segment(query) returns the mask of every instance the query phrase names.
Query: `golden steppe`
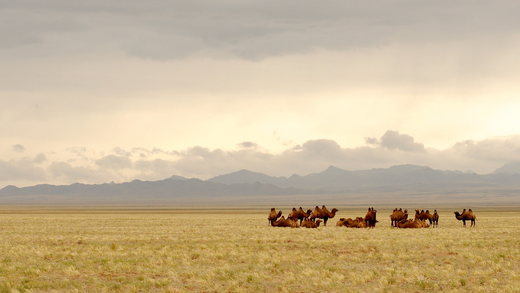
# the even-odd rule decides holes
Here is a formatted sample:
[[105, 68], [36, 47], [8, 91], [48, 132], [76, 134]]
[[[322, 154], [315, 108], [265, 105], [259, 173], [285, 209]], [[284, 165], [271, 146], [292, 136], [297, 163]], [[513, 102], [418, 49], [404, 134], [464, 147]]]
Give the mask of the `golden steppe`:
[[[318, 292], [415, 292], [419, 291], [520, 292], [520, 208], [472, 208], [477, 216], [476, 228], [462, 228], [462, 222], [455, 220], [453, 212], [462, 208], [437, 208], [440, 214], [439, 229], [391, 229], [389, 217], [392, 207], [380, 208], [376, 206], [378, 223], [375, 229], [350, 229], [334, 226], [340, 217], [364, 216], [366, 209], [341, 207], [335, 218], [330, 220], [327, 226], [316, 229], [269, 228], [267, 218], [270, 208], [239, 208], [231, 210], [193, 209], [178, 210], [160, 209], [94, 209], [84, 208], [38, 209], [2, 209], [0, 217], [0, 292], [7, 292], [207, 292]], [[291, 209], [281, 207], [286, 216]]]

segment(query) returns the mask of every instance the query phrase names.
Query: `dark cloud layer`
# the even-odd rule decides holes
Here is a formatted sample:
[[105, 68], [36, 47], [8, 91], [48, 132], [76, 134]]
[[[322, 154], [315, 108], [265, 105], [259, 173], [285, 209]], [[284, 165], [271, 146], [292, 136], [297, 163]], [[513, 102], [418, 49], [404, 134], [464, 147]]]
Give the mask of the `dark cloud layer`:
[[219, 52], [253, 60], [282, 55], [309, 52], [317, 49], [342, 50], [371, 46], [375, 47], [398, 43], [448, 42], [474, 40], [476, 36], [486, 35], [487, 39], [496, 39], [504, 34], [517, 33], [520, 23], [516, 13], [520, 5], [515, 1], [503, 1], [470, 3], [449, 1], [336, 1], [324, 3], [313, 1], [207, 1], [203, 0], [185, 1], [94, 1], [78, 3], [67, 1], [12, 1], [3, 1], [0, 13], [0, 47], [11, 48], [36, 45], [50, 41], [49, 35], [73, 39], [72, 34], [79, 34], [87, 38], [85, 45], [100, 46], [115, 44], [132, 55], [144, 58], [181, 58], [202, 52]]

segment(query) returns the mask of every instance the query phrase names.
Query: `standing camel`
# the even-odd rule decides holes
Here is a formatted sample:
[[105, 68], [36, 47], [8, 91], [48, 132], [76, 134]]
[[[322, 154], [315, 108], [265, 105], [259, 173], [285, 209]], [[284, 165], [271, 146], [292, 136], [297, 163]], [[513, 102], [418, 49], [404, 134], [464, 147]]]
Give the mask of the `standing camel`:
[[295, 220], [299, 219], [300, 221], [300, 226], [304, 218], [308, 218], [312, 213], [312, 210], [307, 210], [307, 212], [304, 212], [302, 208], [301, 206], [297, 211], [294, 207], [288, 217], [289, 218]]
[[455, 216], [457, 219], [458, 220], [462, 220], [463, 222], [463, 227], [466, 227], [466, 220], [472, 221], [471, 222], [471, 226], [469, 227], [474, 227], [475, 225], [476, 217], [474, 213], [473, 213], [471, 209], [470, 208], [467, 212], [465, 208], [462, 213], [463, 214], [459, 214], [458, 211], [454, 212]]
[[316, 206], [314, 211], [312, 213], [310, 220], [315, 220], [318, 218], [324, 219], [323, 220], [324, 226], [326, 226], [326, 224], [329, 218], [331, 219], [334, 218], [335, 215], [338, 210], [339, 209], [333, 208], [331, 212], [330, 213], [324, 204], [321, 209], [317, 206]]
[[436, 209], [435, 211], [434, 209], [434, 215], [433, 213], [432, 218], [431, 222], [432, 221], [434, 229], [436, 227], [438, 227], [438, 222], [439, 216]]
[[376, 216], [377, 211], [372, 207], [373, 208], [368, 208], [368, 211], [364, 219], [367, 227], [370, 228], [374, 228], [376, 223], [377, 223]]
[[397, 223], [401, 221], [402, 220], [407, 220], [408, 218], [408, 212], [405, 208], [404, 213], [401, 208], [399, 209], [396, 208], [390, 216], [391, 222], [391, 226], [393, 227], [397, 227]]

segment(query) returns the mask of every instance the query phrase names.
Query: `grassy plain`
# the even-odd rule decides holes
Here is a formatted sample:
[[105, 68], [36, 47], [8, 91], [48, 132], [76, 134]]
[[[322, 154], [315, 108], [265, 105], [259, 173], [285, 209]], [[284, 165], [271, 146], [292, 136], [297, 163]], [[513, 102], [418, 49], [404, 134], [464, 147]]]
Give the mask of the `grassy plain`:
[[439, 228], [403, 230], [391, 228], [389, 219], [390, 209], [377, 208], [379, 222], [375, 229], [350, 229], [334, 226], [339, 217], [364, 216], [365, 209], [340, 209], [336, 217], [330, 220], [328, 226], [315, 229], [270, 228], [266, 219], [269, 210], [242, 210], [214, 212], [181, 211], [141, 212], [137, 210], [129, 211], [100, 212], [75, 210], [70, 215], [63, 210], [59, 213], [40, 214], [34, 211], [0, 213], [0, 292], [78, 291], [103, 292], [117, 291], [132, 292], [314, 292], [408, 292], [425, 291], [520, 292], [520, 209], [473, 209], [477, 216], [477, 227], [464, 229], [450, 208], [440, 210]]

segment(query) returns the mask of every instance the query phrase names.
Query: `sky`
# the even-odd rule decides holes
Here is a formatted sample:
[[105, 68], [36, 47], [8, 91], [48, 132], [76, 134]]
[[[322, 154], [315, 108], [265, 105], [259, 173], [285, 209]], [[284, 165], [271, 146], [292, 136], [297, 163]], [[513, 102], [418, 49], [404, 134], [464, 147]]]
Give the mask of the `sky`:
[[54, 184], [122, 182], [134, 180], [160, 180], [174, 175], [204, 179], [244, 169], [276, 176], [304, 175], [322, 171], [331, 165], [348, 170], [384, 168], [399, 164], [427, 165], [435, 169], [471, 171], [486, 175], [507, 163], [520, 161], [520, 23], [518, 1], [277, 1], [198, 1], [72, 1], [52, 0], [46, 1], [0, 0], [0, 186], [28, 186], [45, 183]]

